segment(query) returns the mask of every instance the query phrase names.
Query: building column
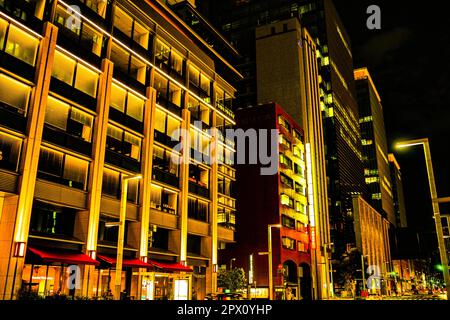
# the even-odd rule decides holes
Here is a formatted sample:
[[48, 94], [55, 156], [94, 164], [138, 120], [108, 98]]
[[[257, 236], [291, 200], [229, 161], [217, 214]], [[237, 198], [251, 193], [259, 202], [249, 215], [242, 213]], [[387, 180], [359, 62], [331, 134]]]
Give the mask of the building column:
[[[99, 224], [102, 189], [103, 170], [104, 164], [106, 145], [107, 131], [109, 115], [110, 96], [113, 71], [113, 63], [109, 60], [103, 58], [97, 100], [97, 105], [96, 109], [97, 115], [94, 131], [92, 160], [90, 169], [89, 184], [89, 193], [87, 206], [88, 208], [88, 223], [86, 245], [85, 252], [95, 258], [94, 254], [97, 249], [98, 225]], [[94, 274], [95, 266], [86, 266], [84, 267], [82, 292], [87, 292], [88, 278], [88, 274]]]
[[182, 154], [180, 166], [180, 199], [179, 204], [180, 210], [179, 210], [180, 248], [180, 261], [185, 264], [187, 260], [187, 247], [188, 225], [188, 205], [189, 183], [189, 173], [190, 151], [190, 111], [185, 107], [182, 112], [181, 138]]
[[211, 206], [210, 219], [211, 249], [211, 265], [209, 268], [209, 272], [211, 275], [211, 288], [210, 292], [214, 293], [217, 292], [217, 287], [218, 241], [218, 168], [218, 159], [217, 155], [218, 141], [218, 136], [216, 124], [216, 113], [215, 111], [211, 113], [213, 117], [211, 135], [212, 137], [210, 147], [211, 166], [210, 185]]
[[[6, 224], [0, 223], [0, 234], [10, 234], [13, 236], [8, 239], [10, 243], [9, 246], [4, 246], [0, 253], [0, 299], [13, 299], [21, 285], [21, 278], [24, 262], [24, 257], [13, 258], [14, 252], [17, 243], [24, 243], [23, 251], [25, 252], [28, 239], [29, 227], [31, 217], [40, 150], [45, 119], [45, 111], [49, 89], [58, 28], [47, 21], [44, 26], [36, 65], [35, 84], [28, 112], [27, 135], [24, 145], [24, 150], [22, 154], [21, 170], [22, 174], [19, 179], [18, 190], [17, 211], [6, 210], [6, 215], [3, 211], [2, 219], [11, 222]], [[12, 221], [11, 214], [16, 214]]]

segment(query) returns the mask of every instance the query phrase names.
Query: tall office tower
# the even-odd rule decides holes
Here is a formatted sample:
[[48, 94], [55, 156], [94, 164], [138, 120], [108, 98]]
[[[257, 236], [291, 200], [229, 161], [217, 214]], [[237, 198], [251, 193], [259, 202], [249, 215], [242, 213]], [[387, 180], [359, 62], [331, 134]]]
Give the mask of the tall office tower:
[[365, 174], [365, 180], [370, 194], [369, 201], [373, 207], [385, 217], [392, 225], [396, 226], [396, 215], [394, 209], [394, 198], [391, 177], [386, 134], [382, 104], [381, 99], [367, 68], [362, 68], [354, 71], [359, 109], [359, 117], [362, 143], [363, 159]]
[[354, 218], [352, 206], [352, 196], [359, 194], [366, 195], [366, 186], [364, 180], [364, 172], [362, 160], [358, 110], [353, 73], [353, 61], [350, 41], [337, 12], [331, 0], [310, 1], [306, 0], [297, 3], [302, 25], [307, 28], [317, 43], [319, 60], [321, 81], [320, 88], [324, 122], [327, 168], [327, 175], [329, 179], [328, 193], [330, 198], [330, 230], [335, 252], [334, 258], [339, 258], [342, 254], [355, 245], [355, 235], [353, 225]]
[[405, 202], [404, 196], [402, 179], [400, 166], [395, 157], [394, 154], [389, 154], [388, 157], [390, 168], [391, 177], [393, 194], [394, 204], [394, 209], [396, 221], [396, 226], [400, 228], [407, 228], [407, 220]]
[[274, 23], [261, 26], [256, 29], [256, 55], [258, 100], [262, 103], [272, 101], [278, 101], [286, 112], [303, 128], [305, 136], [305, 142], [308, 146], [308, 158], [311, 176], [311, 191], [308, 208], [314, 218], [311, 222], [311, 226], [314, 233], [315, 248], [312, 252], [312, 271], [315, 279], [314, 286], [317, 297], [326, 298], [329, 291], [325, 289], [330, 287], [331, 279], [328, 258], [331, 254], [330, 245], [327, 186], [326, 181], [323, 127], [320, 106], [318, 67], [316, 53], [316, 44], [305, 28], [301, 28], [298, 18], [292, 18]]
[[235, 177], [233, 143], [224, 139], [220, 133], [234, 125], [232, 102], [235, 91], [230, 82], [240, 77], [227, 61], [164, 4], [156, 1], [64, 1], [0, 1], [0, 299], [15, 299], [19, 290], [45, 296], [57, 293], [104, 298], [122, 293], [137, 299], [202, 299], [207, 292], [216, 291], [218, 248], [233, 241], [235, 201], [231, 192]]
[[[279, 133], [279, 154], [275, 154], [275, 161], [279, 169], [275, 175], [261, 175], [261, 165], [251, 164], [237, 164], [237, 191], [239, 195], [237, 202], [238, 218], [236, 228], [236, 243], [222, 255], [224, 265], [233, 259], [234, 267], [243, 267], [249, 277], [251, 288], [250, 296], [255, 298], [267, 298], [269, 294], [268, 255], [260, 256], [258, 252], [268, 252], [268, 225], [280, 225], [280, 228], [271, 228], [273, 289], [273, 296], [277, 299], [289, 299], [292, 293], [297, 298], [308, 300], [312, 298], [312, 273], [310, 251], [314, 250], [311, 221], [308, 211], [308, 200], [306, 154], [303, 130], [276, 102], [249, 108], [240, 109], [236, 111], [237, 126], [249, 134], [260, 131], [277, 129]], [[246, 146], [247, 154], [258, 153], [255, 149], [257, 144], [261, 145], [261, 141], [250, 138], [250, 143]], [[259, 134], [259, 139], [264, 138]]]

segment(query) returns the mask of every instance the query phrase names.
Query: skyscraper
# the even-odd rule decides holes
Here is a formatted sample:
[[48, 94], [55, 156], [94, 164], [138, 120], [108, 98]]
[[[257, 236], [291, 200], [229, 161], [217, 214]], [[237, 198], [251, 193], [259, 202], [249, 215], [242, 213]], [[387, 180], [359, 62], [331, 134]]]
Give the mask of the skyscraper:
[[359, 118], [361, 133], [365, 179], [369, 192], [369, 201], [374, 208], [379, 212], [385, 216], [392, 225], [396, 226], [396, 216], [394, 210], [394, 199], [389, 160], [386, 134], [383, 111], [381, 103], [381, 99], [370, 74], [366, 67], [354, 71], [359, 109]]
[[394, 209], [396, 221], [396, 226], [400, 228], [407, 228], [407, 220], [405, 203], [401, 171], [401, 167], [396, 159], [394, 154], [389, 154], [388, 157], [390, 168], [393, 195], [394, 205]]

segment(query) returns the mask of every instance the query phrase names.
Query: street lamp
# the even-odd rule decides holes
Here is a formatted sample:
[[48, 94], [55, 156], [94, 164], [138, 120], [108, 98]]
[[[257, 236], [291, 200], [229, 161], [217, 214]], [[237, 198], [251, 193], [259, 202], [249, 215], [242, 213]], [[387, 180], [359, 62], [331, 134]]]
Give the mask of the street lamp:
[[328, 248], [330, 248], [330, 252], [331, 251], [334, 245], [334, 243], [326, 243], [322, 245], [324, 246], [325, 260], [326, 264], [329, 265], [330, 271], [329, 269], [330, 275], [330, 281], [329, 288], [331, 296], [331, 298], [334, 298], [334, 290], [333, 271], [333, 266], [331, 261], [329, 261], [328, 254]]
[[232, 270], [233, 262], [234, 261], [236, 261], [236, 258], [232, 258], [231, 260], [230, 258], [230, 272]]
[[437, 190], [435, 182], [434, 173], [431, 156], [429, 141], [426, 137], [425, 139], [410, 140], [401, 142], [396, 144], [396, 149], [404, 149], [409, 147], [418, 146], [422, 145], [424, 150], [430, 190], [433, 208], [435, 224], [438, 241], [441, 263], [443, 267], [443, 271], [444, 281], [446, 285], [447, 291], [447, 299], [450, 300], [450, 281], [448, 263], [448, 258], [445, 243], [443, 232], [440, 210], [439, 203], [443, 202], [447, 199], [438, 199]]
[[[121, 183], [121, 188], [120, 211], [120, 216], [118, 225], [119, 229], [118, 236], [117, 252], [115, 276], [115, 299], [120, 300], [121, 287], [122, 277], [121, 278], [122, 270], [123, 257], [124, 241], [125, 232], [126, 212], [127, 200], [128, 184], [130, 180], [135, 180], [143, 178], [141, 175], [134, 175], [132, 176], [122, 176]], [[115, 226], [112, 222], [111, 226]]]
[[362, 290], [365, 295], [366, 287], [365, 271], [365, 263], [364, 258], [370, 256], [361, 254], [361, 258], [362, 278]]
[[269, 277], [269, 300], [273, 300], [273, 269], [272, 265], [273, 261], [272, 256], [272, 228], [281, 228], [281, 224], [271, 224], [273, 225], [268, 225], [268, 257]]

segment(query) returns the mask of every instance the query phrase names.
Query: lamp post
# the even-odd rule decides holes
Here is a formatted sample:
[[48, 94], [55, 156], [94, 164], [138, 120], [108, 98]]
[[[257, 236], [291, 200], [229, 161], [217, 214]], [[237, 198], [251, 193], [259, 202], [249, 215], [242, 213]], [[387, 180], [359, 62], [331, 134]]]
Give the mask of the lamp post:
[[330, 271], [329, 269], [330, 274], [329, 293], [330, 296], [331, 294], [331, 298], [334, 298], [334, 291], [333, 272], [333, 268], [332, 263], [329, 258], [328, 255], [328, 248], [330, 248], [330, 252], [331, 251], [334, 245], [334, 243], [325, 243], [324, 245], [323, 243], [325, 256], [325, 261], [326, 265], [329, 265]]
[[268, 258], [269, 278], [269, 300], [273, 300], [273, 269], [272, 265], [273, 261], [272, 256], [272, 228], [281, 228], [281, 224], [271, 224], [273, 225], [268, 225]]
[[143, 178], [141, 175], [134, 175], [132, 176], [122, 176], [121, 183], [121, 188], [120, 211], [120, 216], [118, 225], [119, 229], [118, 235], [117, 254], [116, 260], [115, 281], [115, 300], [120, 300], [121, 287], [122, 277], [121, 278], [122, 270], [123, 257], [124, 241], [125, 232], [126, 212], [127, 200], [128, 184], [130, 180], [135, 180]]
[[441, 263], [443, 267], [443, 274], [444, 280], [447, 290], [447, 299], [450, 300], [450, 280], [448, 263], [448, 259], [443, 232], [440, 210], [439, 203], [444, 202], [445, 199], [438, 199], [437, 190], [435, 182], [434, 173], [431, 156], [429, 141], [426, 137], [423, 139], [411, 140], [398, 143], [396, 146], [397, 149], [404, 149], [409, 147], [418, 146], [422, 146], [424, 151], [428, 176], [430, 190], [433, 209], [434, 215], [435, 224], [438, 241]]
[[232, 270], [233, 262], [234, 261], [236, 261], [236, 258], [232, 258], [231, 260], [230, 258], [230, 272]]
[[365, 294], [366, 288], [365, 269], [365, 262], [364, 258], [369, 256], [361, 254], [361, 258], [362, 278], [362, 293], [360, 294]]

